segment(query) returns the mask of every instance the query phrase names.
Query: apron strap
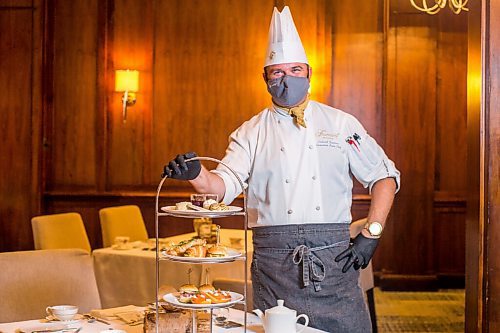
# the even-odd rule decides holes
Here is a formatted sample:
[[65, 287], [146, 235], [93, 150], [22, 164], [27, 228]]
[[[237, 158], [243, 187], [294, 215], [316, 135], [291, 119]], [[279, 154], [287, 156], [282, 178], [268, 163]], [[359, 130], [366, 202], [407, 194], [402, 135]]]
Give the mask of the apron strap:
[[302, 278], [304, 286], [308, 286], [311, 280], [316, 291], [320, 291], [321, 287], [320, 282], [323, 281], [326, 275], [326, 269], [324, 264], [313, 252], [322, 250], [330, 248], [341, 245], [342, 243], [346, 243], [349, 241], [341, 241], [336, 243], [328, 245], [318, 247], [310, 248], [305, 245], [300, 245], [296, 247], [293, 251], [293, 263], [298, 266], [302, 261]]

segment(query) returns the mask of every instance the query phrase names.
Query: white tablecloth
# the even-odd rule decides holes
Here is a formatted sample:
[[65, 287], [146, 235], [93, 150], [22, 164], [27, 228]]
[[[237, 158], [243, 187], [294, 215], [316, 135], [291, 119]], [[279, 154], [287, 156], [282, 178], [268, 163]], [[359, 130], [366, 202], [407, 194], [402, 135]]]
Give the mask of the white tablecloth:
[[[98, 322], [94, 322], [90, 323], [85, 320], [80, 320], [76, 323], [68, 327], [76, 328], [81, 327], [80, 333], [96, 333], [111, 329], [120, 329], [130, 333], [138, 333], [143, 332], [143, 325], [130, 326], [122, 324], [118, 321], [110, 321], [111, 326]], [[56, 322], [52, 323], [44, 323], [39, 320], [30, 320], [26, 321], [0, 324], [0, 332], [5, 333], [13, 333], [22, 331], [28, 333], [36, 329], [48, 329], [62, 326]], [[253, 314], [249, 313], [247, 317], [247, 333], [265, 333], [259, 318]], [[229, 320], [243, 324], [244, 320], [243, 318], [244, 312], [230, 308]], [[213, 325], [213, 333], [240, 333], [244, 332], [244, 328], [224, 329]], [[324, 333], [326, 332], [308, 327], [301, 332], [306, 333]], [[301, 327], [300, 323], [298, 326]]]
[[[102, 305], [105, 308], [134, 304], [143, 305], [154, 301], [156, 277], [155, 262], [155, 251], [143, 250], [147, 244], [142, 244], [136, 248], [128, 250], [119, 250], [111, 248], [98, 249], [93, 251], [94, 267]], [[219, 277], [244, 279], [244, 261], [236, 261], [231, 263], [217, 264], [187, 264], [163, 260], [160, 263], [160, 285], [169, 285], [176, 288], [188, 282], [188, 270], [191, 269], [191, 283], [198, 284], [209, 282]], [[221, 229], [221, 243], [230, 245], [232, 239], [244, 237], [244, 230], [230, 229]], [[252, 249], [251, 231], [248, 231], [248, 262], [247, 266], [248, 278], [250, 279], [249, 269]], [[165, 239], [177, 242], [193, 237], [196, 233], [190, 233], [171, 237]]]

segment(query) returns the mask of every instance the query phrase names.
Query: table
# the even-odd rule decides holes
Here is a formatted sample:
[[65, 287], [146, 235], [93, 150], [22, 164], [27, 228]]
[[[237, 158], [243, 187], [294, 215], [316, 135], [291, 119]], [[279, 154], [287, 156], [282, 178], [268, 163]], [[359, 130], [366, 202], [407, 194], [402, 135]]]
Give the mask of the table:
[[[76, 329], [81, 327], [80, 333], [87, 333], [96, 332], [96, 333], [112, 329], [118, 329], [123, 330], [129, 333], [143, 333], [143, 325], [129, 326], [117, 321], [110, 321], [111, 326], [97, 321], [89, 323], [87, 320], [81, 320], [76, 323], [67, 327]], [[5, 333], [17, 333], [24, 332], [29, 333], [34, 330], [47, 329], [55, 329], [63, 327], [59, 323], [55, 322], [48, 323], [41, 320], [27, 320], [29, 321], [24, 321], [0, 324], [0, 332]], [[66, 332], [71, 333], [71, 331]]]
[[[129, 326], [119, 322], [120, 321], [111, 321], [109, 325], [98, 322], [89, 323], [85, 320], [81, 320], [76, 324], [70, 327], [81, 327], [80, 333], [98, 333], [102, 331], [109, 330], [110, 328], [123, 330], [129, 333], [139, 333], [143, 332], [143, 325]], [[0, 324], [0, 332], [7, 333], [17, 333], [21, 331], [29, 333], [30, 329], [44, 325], [44, 328], [50, 328], [50, 323], [42, 324], [40, 320], [31, 320], [27, 321]], [[265, 333], [260, 320], [256, 315], [255, 315], [249, 313], [247, 317], [247, 333]], [[243, 323], [244, 312], [239, 310], [231, 309], [230, 308], [229, 319], [236, 322]], [[225, 329], [213, 325], [213, 333], [244, 333], [244, 328]], [[306, 333], [327, 333], [324, 331], [308, 327], [301, 332]], [[302, 325], [298, 324], [300, 328]], [[53, 325], [57, 325], [55, 322]]]
[[[148, 244], [142, 243], [136, 248], [125, 250], [119, 250], [111, 248], [96, 249], [92, 253], [94, 261], [94, 268], [102, 305], [105, 308], [134, 304], [144, 305], [154, 301], [156, 285], [155, 251], [143, 250]], [[169, 285], [176, 288], [188, 282], [188, 270], [191, 269], [191, 282], [198, 285], [209, 282], [218, 277], [244, 279], [244, 260], [221, 264], [188, 264], [162, 260], [160, 264], [160, 285]], [[231, 239], [244, 238], [244, 230], [236, 229], [221, 229], [221, 243], [231, 245]], [[191, 238], [197, 234], [195, 232], [167, 238], [165, 240], [176, 242]], [[248, 275], [250, 279], [250, 267], [252, 248], [251, 231], [248, 231]]]

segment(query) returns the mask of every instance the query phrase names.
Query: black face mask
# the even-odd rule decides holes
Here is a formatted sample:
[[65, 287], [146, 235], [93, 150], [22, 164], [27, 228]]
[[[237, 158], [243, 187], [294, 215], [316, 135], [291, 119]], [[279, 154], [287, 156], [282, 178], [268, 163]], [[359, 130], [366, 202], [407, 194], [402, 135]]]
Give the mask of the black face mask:
[[267, 80], [267, 91], [271, 94], [273, 102], [279, 106], [288, 107], [292, 107], [297, 105], [304, 100], [307, 95], [309, 88], [309, 79], [305, 77], [299, 77], [284, 75], [283, 77]]

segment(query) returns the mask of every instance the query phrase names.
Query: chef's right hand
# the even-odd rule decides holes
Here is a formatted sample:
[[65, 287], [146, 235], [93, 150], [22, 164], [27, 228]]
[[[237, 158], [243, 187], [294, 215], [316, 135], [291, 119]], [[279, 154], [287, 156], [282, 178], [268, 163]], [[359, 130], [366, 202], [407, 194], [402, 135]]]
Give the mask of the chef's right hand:
[[164, 166], [162, 178], [166, 177], [181, 180], [191, 180], [197, 178], [201, 171], [201, 165], [200, 160], [195, 160], [187, 162], [185, 161], [198, 156], [193, 152], [189, 152], [182, 155], [177, 155], [175, 159], [171, 160], [168, 164]]

